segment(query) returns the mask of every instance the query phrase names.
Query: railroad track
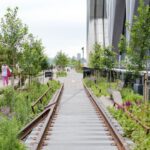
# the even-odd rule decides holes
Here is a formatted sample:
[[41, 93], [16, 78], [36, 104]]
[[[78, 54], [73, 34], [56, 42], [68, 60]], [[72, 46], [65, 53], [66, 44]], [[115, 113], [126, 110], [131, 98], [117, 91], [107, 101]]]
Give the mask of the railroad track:
[[95, 100], [95, 98], [86, 86], [84, 84], [84, 88], [80, 89], [75, 87], [72, 89], [68, 87], [64, 89], [64, 93], [62, 95], [63, 85], [60, 89], [55, 95], [52, 102], [45, 109], [38, 117], [23, 129], [20, 133], [20, 139], [27, 145], [28, 149], [35, 150], [106, 150], [127, 150], [129, 149], [127, 145], [116, 129], [112, 124], [112, 123], [100, 104]]

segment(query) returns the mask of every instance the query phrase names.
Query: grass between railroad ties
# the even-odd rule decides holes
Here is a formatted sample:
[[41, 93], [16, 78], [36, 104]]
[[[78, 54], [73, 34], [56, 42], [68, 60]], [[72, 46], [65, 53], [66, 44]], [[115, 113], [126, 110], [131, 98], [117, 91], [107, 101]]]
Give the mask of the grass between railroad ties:
[[[139, 125], [129, 117], [126, 115], [122, 109], [118, 107], [119, 108], [108, 108], [110, 112], [118, 121], [123, 128], [124, 130], [124, 136], [129, 138], [133, 140], [135, 144], [134, 150], [149, 150], [150, 148], [150, 133], [146, 134], [145, 130]], [[134, 92], [130, 87], [125, 87], [127, 88], [123, 88], [120, 90], [122, 97], [123, 101], [123, 105], [125, 105], [128, 111], [132, 113], [142, 124], [147, 126], [150, 127], [150, 103], [148, 102], [146, 103], [142, 101], [143, 97], [140, 95]], [[108, 89], [110, 88], [110, 84], [112, 89], [116, 89], [117, 87], [117, 82], [108, 83], [106, 79], [104, 78], [102, 78], [95, 83], [95, 81], [91, 79], [87, 78], [85, 78], [84, 81], [85, 84], [92, 90], [93, 94], [99, 97], [103, 95], [106, 96], [110, 96]]]
[[18, 131], [26, 124], [34, 118], [38, 113], [42, 111], [45, 105], [47, 105], [52, 96], [55, 92], [60, 86], [60, 82], [59, 84], [58, 82], [53, 80], [54, 81], [49, 81], [49, 85], [53, 88], [48, 93], [48, 99], [43, 99], [43, 103], [35, 109], [35, 115], [32, 111], [31, 108], [31, 104], [48, 89], [48, 85], [43, 85], [37, 82], [33, 82], [27, 89], [26, 91], [16, 91], [11, 87], [9, 87], [5, 89], [2, 97], [0, 97], [0, 110], [1, 108], [0, 117], [0, 150], [12, 150], [12, 148], [15, 150], [22, 150], [26, 149], [25, 147], [17, 138]]

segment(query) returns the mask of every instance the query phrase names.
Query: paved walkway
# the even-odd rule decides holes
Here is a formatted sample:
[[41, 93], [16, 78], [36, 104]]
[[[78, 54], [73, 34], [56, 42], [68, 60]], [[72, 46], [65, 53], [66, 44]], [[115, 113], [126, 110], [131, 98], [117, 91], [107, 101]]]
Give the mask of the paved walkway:
[[[49, 80], [49, 78], [48, 77], [44, 78], [46, 77], [42, 75], [38, 77], [37, 77], [40, 83], [43, 84], [43, 83], [46, 84]], [[4, 88], [3, 83], [1, 76], [0, 77], [0, 88]], [[19, 80], [18, 78], [14, 80], [14, 84], [17, 85]], [[11, 78], [9, 78], [9, 84], [7, 85], [11, 85]], [[24, 81], [27, 82], [29, 81]], [[6, 86], [5, 85], [5, 87], [6, 87]]]
[[[0, 88], [4, 88], [2, 79], [0, 77]], [[10, 78], [8, 83], [10, 83], [7, 85], [11, 85], [11, 80]], [[18, 79], [15, 79], [14, 83], [15, 81], [15, 85], [16, 83], [17, 85]]]
[[64, 81], [64, 92], [63, 92], [59, 107], [58, 108], [55, 116], [52, 122], [53, 122], [49, 132], [51, 133], [47, 134], [47, 135], [45, 143], [43, 149], [46, 150], [84, 150], [117, 150], [116, 146], [111, 145], [115, 143], [114, 142], [111, 138], [103, 123], [100, 119], [87, 96], [84, 90], [82, 83], [82, 74], [78, 74], [73, 71], [71, 71], [68, 75], [66, 79]]

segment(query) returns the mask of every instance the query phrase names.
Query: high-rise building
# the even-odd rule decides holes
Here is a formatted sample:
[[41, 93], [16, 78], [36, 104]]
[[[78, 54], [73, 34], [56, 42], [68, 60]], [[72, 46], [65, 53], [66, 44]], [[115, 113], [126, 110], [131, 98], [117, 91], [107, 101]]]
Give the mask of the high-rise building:
[[[134, 14], [135, 15], [137, 15], [137, 9], [139, 2], [139, 0], [87, 0], [87, 49], [87, 59], [88, 57], [90, 52], [93, 48], [94, 43], [98, 43], [104, 46], [113, 46], [113, 50], [118, 54], [118, 58], [119, 60], [119, 56], [118, 43], [120, 39], [121, 34], [125, 35], [128, 40], [130, 40], [130, 34], [127, 29], [125, 24], [128, 22], [132, 24]], [[150, 4], [150, 0], [144, 0], [145, 4]]]

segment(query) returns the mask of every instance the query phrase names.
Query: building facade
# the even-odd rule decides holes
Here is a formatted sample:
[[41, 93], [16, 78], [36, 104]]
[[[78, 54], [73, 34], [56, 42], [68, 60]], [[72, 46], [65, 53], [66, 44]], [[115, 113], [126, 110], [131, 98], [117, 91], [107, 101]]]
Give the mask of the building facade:
[[[114, 51], [118, 54], [117, 59], [119, 60], [120, 57], [118, 47], [118, 43], [120, 39], [121, 34], [125, 35], [128, 41], [129, 39], [130, 41], [130, 34], [127, 29], [125, 24], [128, 22], [132, 25], [133, 17], [133, 16], [137, 14], [137, 9], [139, 2], [139, 0], [87, 0], [87, 48], [86, 46], [87, 52], [87, 59], [88, 57], [90, 52], [93, 48], [94, 43], [98, 43], [104, 46], [112, 46]], [[144, 0], [145, 4], [150, 4], [150, 0]]]

